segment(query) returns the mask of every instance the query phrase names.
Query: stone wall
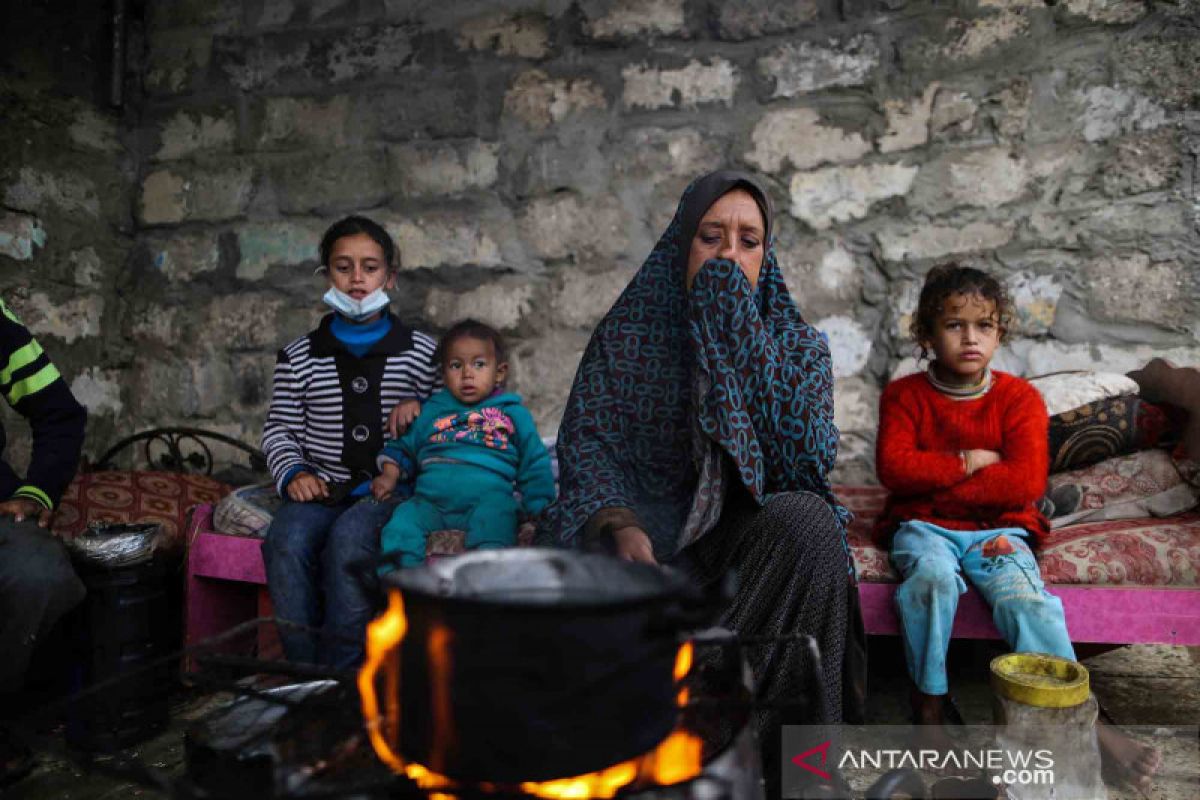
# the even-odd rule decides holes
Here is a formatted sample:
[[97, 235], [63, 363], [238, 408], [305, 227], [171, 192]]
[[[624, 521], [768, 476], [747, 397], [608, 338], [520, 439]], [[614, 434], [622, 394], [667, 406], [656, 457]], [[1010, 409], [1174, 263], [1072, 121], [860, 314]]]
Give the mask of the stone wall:
[[[805, 317], [827, 332], [834, 350], [843, 480], [868, 478], [879, 387], [913, 355], [904, 332], [924, 271], [950, 256], [1002, 273], [1017, 299], [1020, 326], [1000, 365], [1026, 375], [1085, 366], [1127, 371], [1157, 353], [1200, 364], [1200, 184], [1200, 6], [1197, 1], [1069, 0], [1050, 5], [1032, 0], [785, 0], [505, 0], [255, 0], [150, 1], [135, 106], [118, 133], [63, 140], [91, 108], [27, 146], [41, 158], [3, 173], [7, 226], [28, 231], [35, 214], [48, 241], [0, 258], [5, 274], [19, 275], [26, 316], [71, 370], [103, 433], [169, 423], [195, 424], [256, 440], [267, 403], [274, 350], [316, 321], [322, 284], [311, 276], [320, 231], [339, 215], [361, 211], [382, 220], [398, 240], [404, 262], [394, 306], [408, 321], [436, 332], [465, 314], [489, 319], [513, 339], [514, 386], [527, 397], [545, 434], [553, 432], [588, 334], [654, 244], [690, 178], [724, 164], [765, 174], [777, 200], [780, 260]], [[71, 237], [81, 225], [96, 241]]]

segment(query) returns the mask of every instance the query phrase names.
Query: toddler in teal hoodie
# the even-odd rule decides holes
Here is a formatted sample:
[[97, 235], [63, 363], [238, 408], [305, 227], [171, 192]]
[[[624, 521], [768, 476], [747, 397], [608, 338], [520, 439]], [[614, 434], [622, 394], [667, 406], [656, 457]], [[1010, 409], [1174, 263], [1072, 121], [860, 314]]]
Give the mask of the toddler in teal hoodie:
[[[380, 500], [392, 493], [401, 475], [416, 475], [414, 496], [397, 507], [382, 531], [382, 553], [399, 554], [402, 567], [423, 563], [428, 533], [444, 529], [465, 530], [467, 549], [501, 548], [515, 545], [519, 509], [536, 515], [555, 498], [555, 489], [549, 453], [539, 437], [534, 421], [517, 394], [502, 392], [507, 367], [502, 339], [494, 329], [472, 319], [454, 325], [442, 338], [437, 351], [445, 387], [431, 396], [409, 429], [401, 437], [388, 441], [378, 459], [380, 474], [372, 481], [372, 494]], [[514, 486], [520, 492], [520, 505], [514, 495]]]

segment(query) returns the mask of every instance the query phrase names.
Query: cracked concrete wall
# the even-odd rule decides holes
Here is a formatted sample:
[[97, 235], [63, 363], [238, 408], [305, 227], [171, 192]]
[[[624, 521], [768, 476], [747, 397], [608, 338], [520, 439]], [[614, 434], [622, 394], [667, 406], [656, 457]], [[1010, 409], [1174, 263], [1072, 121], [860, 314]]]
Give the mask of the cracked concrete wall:
[[[70, 363], [107, 431], [186, 422], [256, 440], [267, 401], [274, 350], [319, 317], [320, 282], [311, 277], [319, 234], [332, 219], [352, 211], [374, 215], [395, 234], [405, 262], [393, 306], [407, 321], [435, 332], [468, 313], [491, 320], [513, 340], [514, 387], [526, 396], [545, 434], [554, 432], [587, 335], [651, 248], [690, 178], [721, 165], [742, 166], [764, 174], [776, 195], [780, 260], [805, 317], [827, 332], [833, 345], [843, 446], [839, 479], [870, 480], [876, 401], [883, 382], [913, 365], [905, 329], [923, 273], [938, 260], [955, 257], [1002, 274], [1017, 297], [1019, 328], [999, 365], [1026, 375], [1084, 366], [1126, 371], [1157, 353], [1200, 364], [1200, 183], [1200, 4], [1133, 0], [972, 0], [951, 6], [926, 0], [730, 0], [514, 0], [437, 3], [426, 0], [159, 0], [148, 3], [135, 105], [113, 132], [80, 134], [103, 147], [85, 165], [56, 160], [62, 147], [46, 139], [27, 146], [27, 159], [3, 174], [8, 238], [0, 265], [26, 291], [31, 322], [56, 350], [90, 354]], [[93, 219], [122, 247], [58, 249], [63, 226]], [[116, 161], [132, 183], [112, 188], [100, 172]], [[80, 107], [80, 125], [100, 113]], [[36, 213], [52, 206], [62, 222]]]

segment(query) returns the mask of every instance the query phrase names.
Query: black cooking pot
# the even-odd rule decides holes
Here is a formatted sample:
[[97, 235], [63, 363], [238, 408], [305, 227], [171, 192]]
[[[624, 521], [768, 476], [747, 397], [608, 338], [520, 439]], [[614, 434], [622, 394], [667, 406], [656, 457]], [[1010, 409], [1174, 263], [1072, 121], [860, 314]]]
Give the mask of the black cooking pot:
[[570, 777], [596, 771], [642, 754], [657, 745], [675, 726], [678, 712], [673, 672], [682, 632], [707, 623], [715, 608], [681, 573], [670, 569], [620, 561], [607, 556], [552, 549], [512, 549], [477, 552], [391, 573], [383, 581], [388, 593], [400, 592], [409, 626], [400, 646], [400, 756], [455, 779], [504, 783]]

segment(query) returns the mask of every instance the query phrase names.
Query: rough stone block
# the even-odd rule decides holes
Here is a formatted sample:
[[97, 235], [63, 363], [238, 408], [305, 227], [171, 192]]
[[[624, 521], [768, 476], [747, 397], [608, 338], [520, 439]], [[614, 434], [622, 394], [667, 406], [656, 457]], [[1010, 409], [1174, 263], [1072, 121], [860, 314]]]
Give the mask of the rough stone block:
[[792, 97], [825, 88], [859, 86], [867, 83], [880, 63], [880, 51], [877, 39], [870, 34], [860, 34], [841, 40], [831, 39], [826, 44], [804, 41], [785, 44], [758, 60], [758, 69], [765, 78], [774, 81], [773, 97]]
[[244, 291], [236, 294], [217, 297], [210, 301], [205, 309], [202, 324], [205, 330], [221, 332], [219, 342], [222, 349], [230, 351], [270, 350], [283, 344], [279, 333], [278, 316], [289, 301], [278, 293], [263, 291]]
[[622, 158], [614, 159], [613, 168], [617, 174], [644, 182], [647, 175], [659, 177], [690, 178], [697, 177], [715, 168], [724, 161], [720, 140], [711, 132], [689, 128], [675, 129], [649, 127], [626, 129], [619, 148]]
[[1077, 97], [1084, 107], [1080, 119], [1083, 136], [1090, 142], [1099, 141], [1130, 132], [1153, 130], [1166, 124], [1167, 118], [1164, 109], [1151, 99], [1130, 89], [1104, 86], [1096, 86], [1077, 92]]
[[609, 258], [622, 254], [627, 243], [627, 232], [629, 225], [618, 199], [608, 196], [589, 198], [584, 202], [573, 194], [562, 193], [546, 198], [537, 198], [529, 203], [518, 218], [522, 236], [530, 250], [539, 257], [548, 260], [572, 259], [577, 262], [590, 260], [595, 257]]
[[203, 27], [156, 32], [149, 39], [146, 71], [144, 86], [149, 93], [156, 95], [176, 95], [193, 86], [203, 75], [211, 62], [213, 37], [211, 30]]
[[12, 210], [43, 214], [54, 209], [68, 213], [83, 213], [95, 218], [100, 216], [100, 203], [95, 184], [88, 175], [75, 170], [51, 171], [25, 166], [20, 169], [15, 181], [4, 189], [4, 205]]
[[514, 390], [522, 394], [542, 436], [556, 436], [564, 407], [569, 395], [575, 372], [590, 337], [590, 333], [571, 330], [554, 330], [534, 339], [518, 343], [513, 349], [510, 384]]
[[1032, 96], [1032, 87], [1030, 81], [1024, 78], [1016, 78], [990, 99], [996, 107], [994, 115], [995, 127], [1002, 137], [1011, 140], [1022, 138], [1028, 125]]
[[308, 266], [315, 267], [319, 265], [319, 242], [327, 225], [319, 220], [299, 222], [290, 220], [273, 222], [252, 222], [237, 226], [236, 235], [240, 257], [236, 271], [238, 279], [252, 281], [261, 280], [272, 266]]
[[564, 327], [591, 331], [610, 309], [636, 272], [630, 269], [616, 269], [598, 273], [588, 273], [573, 269], [560, 271], [556, 276], [553, 284], [549, 305], [554, 322]]
[[[556, 129], [554, 137], [542, 137], [530, 144], [518, 161], [513, 153], [522, 150], [519, 143], [502, 159], [510, 163], [517, 162], [517, 167], [510, 172], [508, 186], [519, 197], [549, 194], [565, 190], [575, 191], [586, 195], [600, 194], [609, 190], [609, 181], [621, 160], [633, 154], [617, 149], [607, 140], [607, 130], [601, 126], [569, 125]], [[610, 147], [614, 153], [605, 153]]]
[[822, 125], [820, 112], [811, 108], [792, 108], [767, 111], [756, 125], [751, 135], [753, 149], [745, 154], [746, 161], [767, 172], [779, 172], [787, 163], [796, 169], [807, 169], [827, 163], [854, 161], [873, 150], [871, 143], [859, 134], [834, 126]]
[[1182, 329], [1194, 319], [1200, 282], [1195, 272], [1177, 261], [1154, 263], [1146, 253], [1134, 252], [1097, 257], [1087, 263], [1084, 274], [1089, 307], [1098, 319], [1116, 322], [1155, 324]]
[[[463, 80], [460, 74], [415, 73], [405, 81], [423, 89], [416, 93], [407, 88], [382, 88], [368, 100], [360, 99], [352, 114], [354, 120], [361, 120], [387, 141], [406, 141], [414, 139], [493, 136], [499, 123], [502, 105], [506, 108], [508, 100], [503, 89], [473, 80]], [[494, 81], [502, 80], [505, 73], [496, 70]]]
[[880, 389], [874, 382], [862, 377], [840, 377], [835, 380], [834, 398], [835, 422], [840, 433], [873, 433], [877, 427], [877, 419]]
[[858, 375], [866, 365], [871, 352], [873, 336], [854, 319], [846, 315], [835, 315], [815, 321], [814, 326], [827, 337], [833, 364], [833, 373], [835, 378], [845, 378]]
[[547, 55], [549, 33], [547, 20], [544, 16], [533, 14], [494, 14], [466, 21], [460, 28], [457, 43], [458, 47], [465, 50], [488, 51], [504, 56], [539, 59]]
[[205, 152], [228, 153], [233, 151], [237, 136], [236, 118], [232, 109], [218, 109], [211, 112], [185, 110], [176, 112], [158, 126], [159, 146], [153, 157], [160, 161], [173, 160]]
[[949, 255], [990, 250], [1001, 247], [1011, 241], [1014, 235], [1015, 225], [1011, 223], [1003, 224], [977, 221], [963, 224], [942, 226], [926, 224], [915, 226], [892, 223], [887, 224], [877, 232], [882, 257], [888, 261], [896, 261], [938, 258]]
[[506, 262], [504, 249], [505, 235], [511, 227], [511, 220], [499, 219], [471, 210], [436, 209], [412, 216], [379, 218], [400, 249], [402, 269], [435, 268], [446, 266], [474, 265], [484, 267], [515, 266]]
[[1142, 0], [1066, 0], [1064, 6], [1070, 14], [1085, 17], [1092, 21], [1107, 24], [1129, 24], [1142, 18], [1147, 12], [1147, 4]]
[[364, 136], [361, 117], [355, 116], [355, 123], [350, 125], [353, 105], [349, 95], [337, 95], [325, 99], [284, 97], [268, 98], [262, 107], [260, 127], [257, 139], [260, 149], [290, 149], [304, 147], [323, 149], [333, 149], [359, 142]]
[[386, 158], [381, 150], [335, 152], [316, 160], [307, 155], [294, 157], [272, 165], [269, 172], [279, 210], [284, 214], [306, 213], [331, 214], [345, 209], [366, 208], [381, 204], [388, 195], [386, 183]]
[[945, 57], [955, 60], [965, 60], [978, 58], [1000, 45], [1027, 34], [1030, 28], [1029, 18], [1024, 12], [1002, 11], [998, 14], [970, 21], [954, 18], [948, 21], [943, 36], [954, 39], [951, 43], [942, 48], [941, 52]]
[[488, 188], [496, 182], [499, 163], [499, 144], [478, 140], [470, 140], [457, 143], [435, 142], [417, 142], [389, 147], [390, 180], [394, 190], [402, 196], [417, 197], [460, 194], [464, 192]]
[[608, 106], [601, 86], [586, 78], [566, 79], [553, 79], [543, 71], [535, 69], [520, 73], [504, 96], [504, 115], [520, 121], [534, 130], [543, 130], [570, 117], [592, 109], [604, 111]]
[[702, 104], [722, 103], [730, 107], [740, 81], [738, 70], [731, 62], [719, 57], [712, 57], [702, 61], [693, 59], [684, 67], [676, 69], [664, 69], [644, 64], [632, 64], [621, 69], [624, 82], [622, 101], [624, 109], [694, 108]]
[[153, 171], [143, 180], [138, 215], [140, 221], [147, 225], [168, 224], [186, 221], [217, 221], [240, 216], [246, 209], [253, 189], [254, 169], [247, 164], [231, 164], [218, 168], [178, 165]]
[[46, 293], [33, 291], [18, 312], [22, 321], [36, 337], [54, 337], [69, 345], [79, 340], [100, 336], [105, 304], [104, 296], [97, 294], [88, 294], [80, 296], [52, 296]]
[[[1169, 108], [1184, 110], [1193, 109], [1200, 104], [1200, 38], [1195, 35], [1194, 24], [1198, 11], [1193, 7], [1187, 25], [1168, 23], [1172, 30], [1156, 36], [1127, 36], [1122, 38], [1113, 59], [1116, 86], [1140, 87], [1146, 95], [1154, 98]], [[1171, 6], [1155, 4], [1156, 13], [1162, 13]]]
[[0, 255], [17, 260], [32, 260], [34, 253], [34, 247], [41, 248], [45, 246], [47, 237], [39, 219], [31, 215], [0, 210]]
[[100, 256], [94, 247], [89, 246], [72, 252], [68, 255], [68, 261], [74, 269], [74, 281], [77, 286], [93, 289], [101, 287], [104, 283], [104, 266]]
[[1136, 194], [1163, 188], [1171, 184], [1179, 177], [1182, 167], [1182, 155], [1173, 129], [1163, 129], [1151, 133], [1129, 136], [1114, 142], [1112, 158], [1108, 159], [1100, 179], [1105, 194], [1112, 196]]
[[816, 20], [821, 12], [818, 0], [739, 0], [739, 2], [719, 3], [714, 10], [716, 17], [716, 28], [718, 36], [724, 39], [739, 40], [753, 39], [768, 35], [789, 32]]
[[935, 82], [929, 85], [919, 97], [908, 99], [897, 99], [884, 101], [883, 105], [887, 118], [887, 130], [879, 141], [880, 152], [887, 153], [902, 151], [923, 145], [928, 141], [930, 120], [935, 96], [938, 94], [939, 84]]
[[446, 329], [459, 320], [470, 317], [491, 325], [502, 331], [512, 331], [519, 327], [522, 321], [533, 312], [536, 288], [527, 278], [504, 278], [497, 281], [479, 285], [466, 291], [437, 287], [430, 291], [425, 304], [425, 316], [436, 327]]
[[1115, 346], [1103, 344], [1066, 344], [1051, 340], [1033, 344], [1028, 355], [1028, 375], [1039, 375], [1063, 371], [1089, 370], [1126, 373], [1144, 367], [1152, 358], [1159, 357], [1181, 365], [1200, 365], [1200, 347], [1183, 346], [1171, 348], [1146, 345], [1136, 346]]
[[125, 407], [121, 399], [121, 389], [125, 375], [124, 370], [107, 370], [96, 367], [90, 367], [75, 376], [70, 383], [71, 392], [79, 402], [87, 408], [90, 416], [105, 414], [119, 415]]
[[942, 88], [936, 94], [929, 124], [931, 132], [935, 134], [959, 134], [968, 133], [973, 130], [977, 105], [967, 92], [946, 89]]
[[1030, 179], [1028, 165], [1024, 158], [1005, 147], [993, 147], [952, 152], [923, 165], [914, 184], [909, 202], [912, 207], [933, 214], [939, 214], [961, 206], [973, 206], [995, 208], [1014, 201], [1025, 195]]
[[248, 92], [269, 88], [311, 88], [313, 84], [332, 85], [395, 76], [409, 64], [414, 55], [409, 26], [370, 26], [309, 31], [303, 36], [290, 32], [265, 34], [257, 37], [219, 40], [213, 58], [220, 70], [235, 88]]
[[660, 35], [678, 35], [686, 32], [685, 23], [684, 0], [586, 0], [582, 5], [585, 18], [584, 31], [590, 37], [603, 40], [626, 39]]
[[824, 229], [836, 222], [842, 222], [865, 217], [872, 205], [888, 198], [902, 196], [908, 193], [919, 168], [902, 164], [878, 164], [852, 167], [835, 167], [793, 175], [790, 185], [791, 214], [817, 229]]
[[1035, 336], [1048, 333], [1054, 324], [1058, 303], [1063, 291], [1063, 286], [1050, 275], [1039, 275], [1023, 272], [1013, 276], [1006, 281], [1014, 306], [1016, 329], [1022, 336]]
[[145, 241], [153, 266], [171, 282], [188, 281], [203, 273], [215, 271], [220, 265], [220, 251], [217, 233], [213, 231], [198, 232], [177, 232], [150, 235]]
[[108, 153], [118, 153], [124, 150], [118, 137], [118, 120], [113, 116], [103, 114], [87, 105], [80, 104], [73, 110], [73, 120], [67, 130], [68, 136], [74, 144], [86, 150]]
[[851, 313], [859, 304], [864, 283], [863, 273], [853, 253], [838, 239], [801, 239], [791, 236], [785, 236], [780, 230], [776, 250], [781, 272], [793, 298], [806, 318]]

